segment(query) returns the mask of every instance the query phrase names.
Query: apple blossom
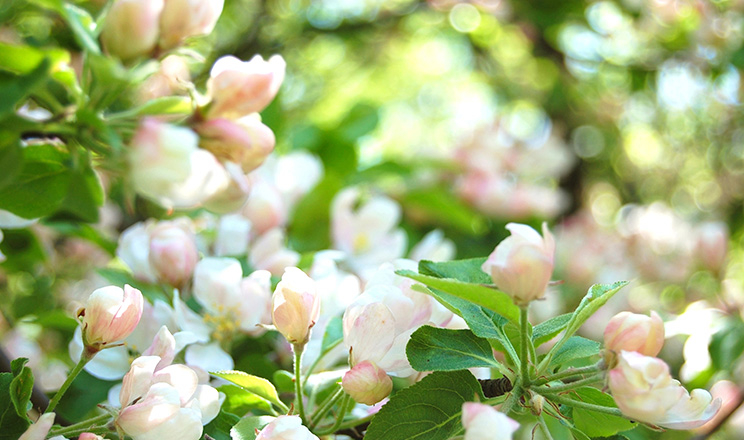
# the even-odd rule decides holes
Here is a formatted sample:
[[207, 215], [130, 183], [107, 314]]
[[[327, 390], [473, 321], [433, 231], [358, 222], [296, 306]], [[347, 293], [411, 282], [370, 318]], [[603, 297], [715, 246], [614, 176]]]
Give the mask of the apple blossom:
[[555, 247], [555, 242], [545, 223], [543, 225], [543, 238], [532, 228], [526, 225], [514, 223], [509, 223], [506, 227], [513, 234], [500, 242], [482, 266], [482, 270], [491, 276], [497, 287], [509, 295], [517, 305], [523, 306], [536, 299], [542, 298], [552, 275]]
[[285, 233], [282, 229], [276, 228], [266, 232], [260, 236], [256, 238], [251, 248], [249, 256], [249, 262], [254, 268], [267, 270], [274, 275], [281, 275], [287, 267], [295, 266], [300, 261], [300, 254], [287, 248], [285, 244], [286, 239]]
[[302, 421], [299, 416], [289, 415], [284, 415], [276, 418], [262, 429], [255, 440], [319, 440], [318, 437], [311, 433], [308, 428], [302, 425]]
[[454, 243], [450, 240], [444, 237], [442, 231], [437, 229], [429, 232], [411, 249], [410, 255], [410, 259], [416, 261], [424, 260], [435, 261], [447, 261], [451, 259], [455, 256], [456, 251]]
[[252, 227], [252, 223], [242, 215], [238, 214], [222, 215], [217, 228], [217, 236], [214, 243], [214, 252], [216, 256], [239, 256], [247, 254], [248, 250], [248, 245], [251, 237]]
[[657, 313], [652, 311], [650, 316], [623, 311], [614, 316], [607, 325], [604, 332], [604, 342], [607, 349], [615, 352], [626, 351], [634, 351], [647, 356], [655, 356], [660, 352], [664, 342], [664, 326], [663, 322]]
[[187, 222], [161, 222], [150, 232], [149, 253], [149, 261], [160, 279], [177, 288], [181, 287], [190, 280], [198, 259], [198, 253], [193, 232], [189, 228]]
[[116, 0], [111, 7], [106, 17], [101, 34], [101, 38], [105, 51], [125, 61], [150, 54], [156, 48], [159, 32], [159, 20], [164, 7], [164, 0]]
[[243, 172], [247, 173], [255, 169], [263, 163], [266, 158], [273, 150], [276, 143], [274, 133], [256, 117], [248, 116], [234, 121], [229, 119], [218, 118], [205, 121], [197, 126], [196, 130], [200, 137], [200, 146], [214, 154], [219, 160], [232, 162], [240, 166]]
[[355, 364], [343, 377], [342, 382], [342, 386], [346, 393], [350, 395], [356, 402], [368, 405], [374, 405], [389, 395], [393, 387], [392, 381], [385, 371], [370, 361], [365, 361]]
[[160, 46], [165, 49], [169, 49], [178, 45], [185, 39], [189, 37], [210, 34], [223, 10], [224, 0], [166, 0], [164, 8], [160, 17]]
[[169, 55], [161, 61], [158, 71], [149, 76], [137, 89], [137, 98], [139, 103], [144, 104], [151, 100], [164, 97], [176, 95], [183, 95], [192, 87], [189, 67], [184, 57], [176, 55]]
[[93, 353], [100, 351], [105, 345], [122, 340], [128, 336], [138, 324], [143, 311], [144, 299], [140, 291], [126, 284], [124, 289], [114, 286], [108, 286], [96, 290], [91, 294], [86, 303], [85, 308], [81, 311], [83, 339], [87, 350]]
[[209, 385], [200, 385], [197, 374], [190, 368], [184, 365], [171, 365], [161, 368], [161, 359], [157, 356], [143, 356], [133, 360], [131, 369], [124, 378], [119, 398], [122, 409], [116, 419], [115, 425], [134, 440], [158, 440], [164, 438], [177, 438], [181, 440], [196, 440], [202, 437], [203, 426], [216, 417], [219, 410], [219, 393]]
[[41, 415], [37, 421], [29, 426], [25, 432], [17, 440], [45, 440], [54, 422], [56, 414], [52, 412]]
[[213, 65], [208, 83], [208, 91], [213, 100], [207, 114], [210, 119], [221, 117], [232, 118], [239, 118], [263, 110], [275, 97], [284, 79], [286, 66], [284, 59], [276, 54], [266, 61], [259, 55], [256, 55], [250, 61], [244, 62], [233, 56], [226, 56], [219, 59]]
[[462, 407], [462, 423], [465, 429], [464, 440], [511, 440], [514, 432], [519, 428], [519, 424], [515, 421], [508, 417], [503, 413], [498, 411], [489, 405], [473, 402], [465, 402]]
[[130, 269], [135, 279], [152, 283], [156, 282], [157, 276], [149, 258], [150, 246], [150, 229], [152, 229], [153, 222], [137, 223], [131, 226], [124, 231], [119, 238], [116, 254]]
[[621, 351], [618, 357], [616, 366], [609, 371], [609, 388], [618, 407], [626, 417], [643, 422], [671, 429], [692, 429], [702, 425], [716, 414], [721, 406], [721, 399], [713, 400], [709, 392], [699, 388], [689, 392], [677, 381], [671, 378], [668, 365], [662, 360], [635, 352]]
[[277, 285], [272, 298], [272, 320], [278, 331], [293, 345], [303, 345], [308, 341], [311, 330], [319, 318], [320, 308], [320, 301], [315, 282], [301, 270], [295, 267], [286, 268], [281, 280]]

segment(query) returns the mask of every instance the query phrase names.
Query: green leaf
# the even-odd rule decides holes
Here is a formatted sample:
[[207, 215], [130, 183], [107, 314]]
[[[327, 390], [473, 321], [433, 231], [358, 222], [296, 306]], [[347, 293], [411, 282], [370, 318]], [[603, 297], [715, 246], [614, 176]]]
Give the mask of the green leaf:
[[449, 226], [469, 235], [481, 235], [487, 231], [487, 220], [479, 213], [444, 188], [432, 187], [432, 188], [413, 190], [406, 193], [400, 203], [408, 211], [415, 211], [418, 217], [423, 217], [427, 223]]
[[723, 325], [721, 330], [714, 334], [709, 345], [709, 351], [711, 356], [713, 368], [717, 370], [724, 370], [736, 364], [737, 359], [744, 353], [744, 323], [738, 318], [736, 319], [727, 319], [723, 321]]
[[244, 415], [253, 410], [258, 410], [269, 413], [271, 410], [271, 404], [266, 400], [236, 385], [225, 384], [219, 387], [218, 391], [224, 393], [226, 397], [225, 403], [223, 405], [223, 410], [238, 415]]
[[556, 366], [578, 359], [589, 357], [598, 354], [600, 346], [598, 342], [578, 336], [572, 336], [557, 350], [549, 365], [552, 366]]
[[348, 142], [353, 143], [357, 142], [359, 138], [373, 131], [378, 126], [379, 118], [378, 109], [368, 104], [360, 103], [354, 106], [339, 125], [340, 129], [340, 135]]
[[469, 330], [455, 330], [432, 327], [427, 325], [421, 327], [414, 332], [406, 347], [406, 353], [412, 368], [418, 371], [451, 371], [477, 367], [494, 367], [499, 363], [494, 359], [492, 349], [487, 340], [479, 338]]
[[46, 81], [52, 64], [48, 58], [44, 58], [35, 68], [28, 73], [20, 76], [4, 74], [0, 74], [0, 116], [14, 111], [16, 106], [38, 87]]
[[0, 147], [0, 170], [4, 170], [0, 175], [0, 190], [12, 182], [21, 171], [23, 162], [23, 154], [20, 145], [17, 141], [14, 141]]
[[193, 112], [193, 107], [191, 98], [184, 96], [168, 96], [151, 100], [141, 106], [131, 110], [132, 116], [161, 115], [181, 114], [185, 115]]
[[67, 63], [71, 60], [69, 53], [59, 48], [45, 49], [44, 50], [30, 46], [20, 45], [12, 45], [0, 42], [0, 70], [4, 70], [21, 75], [26, 75], [37, 69], [44, 60], [48, 59], [50, 63], [50, 67], [62, 63]]
[[421, 275], [426, 275], [441, 278], [449, 278], [468, 283], [485, 284], [490, 284], [492, 281], [490, 276], [481, 270], [481, 268], [487, 257], [476, 258], [441, 262], [434, 262], [426, 260], [419, 261], [418, 270]]
[[533, 330], [533, 341], [535, 348], [550, 340], [563, 330], [565, 329], [573, 315], [570, 313], [565, 314], [554, 317], [535, 326]]
[[98, 176], [87, 163], [80, 169], [70, 173], [69, 183], [67, 194], [55, 216], [56, 217], [63, 216], [71, 219], [89, 223], [94, 223], [98, 221], [99, 217], [99, 208], [104, 204], [104, 189]]
[[94, 20], [87, 11], [69, 3], [65, 2], [62, 10], [62, 14], [72, 31], [76, 41], [82, 49], [95, 54], [102, 54], [98, 44], [96, 30], [96, 24]]
[[[637, 425], [624, 418], [581, 408], [573, 407], [572, 411], [574, 424], [577, 428], [589, 437], [607, 437], [633, 428]], [[615, 402], [611, 396], [597, 389], [589, 387], [581, 387], [575, 391], [575, 397], [584, 402], [609, 407], [616, 408]]]
[[329, 320], [322, 340], [320, 357], [324, 355], [343, 341], [343, 319], [339, 316], [335, 316]]
[[365, 440], [446, 440], [462, 431], [461, 418], [462, 405], [465, 402], [483, 398], [480, 385], [470, 372], [465, 370], [450, 372], [435, 372], [425, 377], [419, 382], [394, 394], [388, 403], [384, 405], [372, 421], [365, 436]]
[[590, 287], [589, 291], [584, 297], [575, 311], [572, 318], [567, 325], [566, 334], [569, 336], [576, 332], [583, 324], [586, 320], [590, 317], [624, 286], [629, 283], [626, 281], [619, 281], [611, 284], [596, 284]]
[[280, 392], [293, 392], [295, 388], [294, 385], [294, 374], [286, 370], [280, 370], [273, 371], [272, 377], [272, 381]]
[[230, 433], [232, 440], [253, 440], [257, 437], [256, 430], [260, 430], [265, 426], [273, 421], [276, 417], [268, 416], [255, 416], [241, 419], [231, 430]]
[[231, 440], [231, 432], [233, 427], [240, 421], [239, 417], [223, 410], [220, 411], [216, 418], [204, 427], [203, 433], [208, 435], [215, 440]]
[[31, 423], [24, 417], [19, 416], [15, 408], [14, 402], [11, 396], [11, 385], [14, 379], [13, 374], [9, 373], [0, 373], [0, 440], [17, 440], [22, 435]]
[[33, 391], [34, 379], [31, 369], [24, 365], [28, 362], [28, 358], [19, 358], [11, 361], [11, 369], [14, 377], [10, 385], [10, 395], [17, 414], [20, 418], [28, 419], [27, 413], [31, 408], [30, 398]]
[[284, 403], [279, 399], [276, 389], [270, 381], [260, 377], [251, 375], [245, 372], [232, 370], [232, 371], [209, 372], [213, 375], [225, 379], [262, 398], [274, 404], [280, 408], [285, 407]]
[[45, 144], [29, 146], [23, 149], [24, 162], [22, 170], [16, 180], [0, 190], [0, 209], [4, 209], [24, 218], [30, 219], [45, 216], [54, 212], [66, 195], [70, 179], [70, 172], [66, 164], [67, 156], [52, 145]]
[[307, 252], [330, 248], [330, 219], [329, 215], [331, 202], [336, 193], [344, 186], [340, 178], [333, 174], [327, 174], [313, 189], [301, 199], [295, 207], [289, 226], [289, 239], [292, 248], [299, 252]]
[[464, 299], [493, 311], [506, 318], [514, 323], [519, 324], [519, 309], [507, 294], [496, 289], [479, 284], [461, 282], [455, 279], [445, 278], [437, 278], [429, 276], [421, 275], [409, 270], [401, 270], [395, 272], [399, 275], [413, 279], [433, 288], [438, 289], [455, 296]]

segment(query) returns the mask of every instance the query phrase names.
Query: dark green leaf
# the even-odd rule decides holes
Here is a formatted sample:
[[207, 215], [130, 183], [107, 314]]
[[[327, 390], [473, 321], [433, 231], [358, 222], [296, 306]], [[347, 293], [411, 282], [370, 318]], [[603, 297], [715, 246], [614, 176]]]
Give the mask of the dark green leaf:
[[268, 416], [255, 416], [241, 419], [231, 430], [230, 433], [232, 440], [253, 440], [257, 437], [256, 430], [260, 430], [265, 426], [273, 421], [276, 417]]
[[71, 219], [89, 223], [94, 223], [98, 221], [99, 217], [99, 208], [104, 204], [104, 194], [102, 185], [98, 176], [89, 165], [85, 164], [80, 170], [76, 170], [70, 174], [68, 191], [66, 196], [55, 216], [56, 217], [63, 216]]
[[11, 396], [11, 385], [14, 379], [13, 374], [9, 373], [0, 373], [0, 440], [17, 440], [30, 424], [28, 420], [24, 417], [19, 416], [15, 408], [14, 402]]
[[66, 163], [67, 156], [52, 145], [33, 145], [23, 149], [24, 162], [22, 170], [16, 180], [0, 190], [0, 209], [4, 209], [24, 218], [30, 219], [44, 216], [53, 212], [59, 205], [66, 194], [69, 185], [70, 173]]
[[744, 323], [739, 319], [726, 319], [721, 330], [714, 334], [709, 347], [713, 366], [716, 370], [727, 369], [736, 364], [737, 359], [744, 353]]
[[5, 74], [0, 74], [0, 116], [15, 110], [18, 104], [22, 101], [39, 86], [47, 80], [51, 64], [49, 58], [44, 58], [36, 67], [27, 74], [18, 76]]
[[519, 308], [516, 306], [508, 295], [494, 288], [479, 284], [469, 283], [465, 283], [454, 279], [444, 278], [437, 278], [418, 274], [412, 271], [404, 270], [395, 272], [399, 275], [413, 279], [433, 288], [438, 289], [486, 308], [495, 312], [513, 322], [518, 324], [519, 320]]
[[537, 347], [550, 340], [563, 330], [565, 329], [573, 314], [568, 313], [554, 317], [535, 326], [533, 330], [533, 342], [536, 348]]
[[[606, 437], [614, 435], [622, 431], [626, 431], [635, 427], [634, 423], [624, 418], [594, 411], [573, 407], [572, 413], [575, 426], [585, 434], [590, 437]], [[575, 391], [574, 397], [584, 402], [609, 407], [616, 408], [613, 398], [609, 395], [597, 389], [589, 387], [581, 387]]]
[[483, 216], [454, 195], [443, 188], [430, 188], [411, 191], [405, 194], [401, 203], [408, 212], [416, 212], [417, 217], [424, 217], [428, 223], [453, 227], [464, 233], [471, 235], [480, 235], [486, 232], [487, 221]]
[[204, 434], [207, 434], [215, 440], [231, 440], [231, 429], [240, 421], [240, 417], [220, 409], [219, 415], [208, 424], [204, 426]]
[[432, 327], [427, 325], [421, 327], [414, 332], [406, 347], [406, 353], [412, 368], [418, 371], [451, 371], [477, 367], [491, 367], [499, 365], [494, 358], [492, 349], [487, 340], [479, 338], [469, 330], [455, 330]]
[[558, 349], [550, 363], [550, 366], [556, 366], [578, 359], [589, 357], [598, 354], [600, 346], [598, 342], [578, 336], [573, 336], [567, 340], [565, 344]]
[[462, 431], [461, 414], [463, 403], [483, 398], [480, 385], [470, 372], [463, 370], [451, 372], [435, 372], [425, 377], [419, 382], [394, 394], [388, 403], [384, 405], [372, 421], [365, 436], [365, 440], [446, 440]]
[[0, 174], [0, 189], [1, 189], [11, 183], [21, 171], [23, 163], [23, 156], [20, 144], [16, 141], [12, 141], [4, 145], [0, 145], [0, 170], [4, 170]]

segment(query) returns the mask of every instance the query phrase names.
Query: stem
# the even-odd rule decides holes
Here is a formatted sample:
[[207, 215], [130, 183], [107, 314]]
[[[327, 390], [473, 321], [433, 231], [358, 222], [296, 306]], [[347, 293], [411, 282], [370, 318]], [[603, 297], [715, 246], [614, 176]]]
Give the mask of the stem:
[[602, 381], [604, 378], [600, 375], [596, 375], [588, 377], [573, 382], [547, 387], [548, 386], [532, 387], [533, 390], [539, 393], [553, 393], [566, 391], [578, 388], [582, 386], [587, 385], [593, 384]]
[[81, 430], [85, 430], [99, 423], [107, 421], [112, 418], [112, 415], [108, 413], [102, 414], [92, 418], [69, 426], [55, 430], [50, 431], [49, 436], [52, 437], [63, 435], [63, 436], [75, 431]]
[[81, 434], [87, 432], [94, 434], [106, 434], [112, 431], [109, 428], [101, 426], [103, 427], [95, 427], [79, 428], [73, 431], [68, 432], [64, 435], [71, 437], [70, 438], [79, 436]]
[[71, 384], [94, 355], [86, 352], [88, 351], [84, 348], [78, 363], [72, 370], [65, 381], [51, 400], [45, 412], [46, 413], [52, 412], [55, 408]]
[[326, 355], [342, 342], [342, 340], [338, 340], [337, 342], [328, 347], [325, 352], [321, 353], [321, 354], [311, 365], [307, 372], [307, 374], [303, 381], [303, 385], [305, 385], [310, 376], [322, 358]]
[[350, 429], [363, 424], [369, 422], [373, 419], [376, 414], [372, 414], [359, 419], [354, 419], [344, 423], [342, 423], [337, 427], [337, 431], [339, 430]]
[[553, 439], [552, 435], [551, 435], [544, 418], [542, 415], [538, 417], [538, 423], [539, 425], [543, 431], [547, 440], [553, 440]]
[[345, 395], [345, 393], [342, 387], [339, 387], [339, 389], [326, 399], [316, 410], [310, 417], [310, 426], [312, 427], [316, 426], [339, 399]]
[[511, 412], [518, 402], [518, 401], [522, 394], [523, 388], [522, 381], [521, 383], [522, 378], [518, 377], [514, 383], [512, 391], [502, 405], [500, 411], [507, 415]]
[[336, 417], [336, 422], [329, 428], [321, 431], [317, 433], [318, 436], [322, 436], [331, 434], [337, 431], [341, 425], [346, 414], [349, 400], [350, 396], [344, 393], [342, 398], [341, 407], [340, 413]]
[[528, 311], [528, 307], [520, 307], [520, 374], [522, 377], [522, 383], [526, 388], [530, 383], [530, 379], [528, 371], [528, 365], [529, 361], [528, 354], [528, 340], [529, 336], [527, 327], [528, 323], [528, 319], [527, 315]]
[[598, 363], [593, 365], [577, 368], [571, 368], [542, 378], [535, 382], [536, 385], [543, 385], [550, 382], [567, 378], [573, 376], [582, 375], [602, 371], [603, 369], [602, 365], [602, 360]]
[[299, 415], [304, 424], [306, 422], [304, 408], [302, 388], [303, 383], [301, 376], [301, 359], [304, 348], [304, 344], [293, 344], [294, 358], [295, 389], [296, 394], [297, 404]]
[[571, 406], [579, 408], [603, 413], [621, 417], [625, 417], [618, 408], [596, 405], [573, 399], [567, 398], [557, 394], [543, 395], [547, 399], [560, 404]]

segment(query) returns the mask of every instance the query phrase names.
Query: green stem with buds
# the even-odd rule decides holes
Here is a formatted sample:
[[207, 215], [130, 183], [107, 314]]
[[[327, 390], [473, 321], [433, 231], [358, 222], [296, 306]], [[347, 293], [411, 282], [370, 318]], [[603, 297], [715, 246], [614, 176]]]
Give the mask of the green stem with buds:
[[620, 417], [624, 417], [620, 410], [616, 408], [598, 405], [593, 404], [569, 398], [556, 394], [549, 394], [544, 396], [549, 400], [561, 404], [578, 408], [589, 410]]
[[541, 394], [546, 393], [554, 393], [567, 391], [571, 390], [587, 385], [595, 384], [595, 383], [603, 381], [604, 377], [600, 374], [598, 374], [575, 381], [563, 384], [552, 386], [546, 386], [532, 387], [532, 391], [533, 390]]
[[541, 378], [534, 383], [537, 385], [543, 385], [550, 382], [567, 378], [574, 376], [589, 374], [599, 372], [604, 370], [604, 364], [602, 360], [596, 364], [584, 367], [576, 368], [570, 368], [554, 374]]
[[55, 430], [50, 431], [49, 437], [62, 436], [67, 436], [71, 433], [80, 431], [81, 432], [85, 432], [92, 428], [93, 426], [101, 423], [108, 422], [112, 418], [112, 414], [106, 413], [78, 423]]

